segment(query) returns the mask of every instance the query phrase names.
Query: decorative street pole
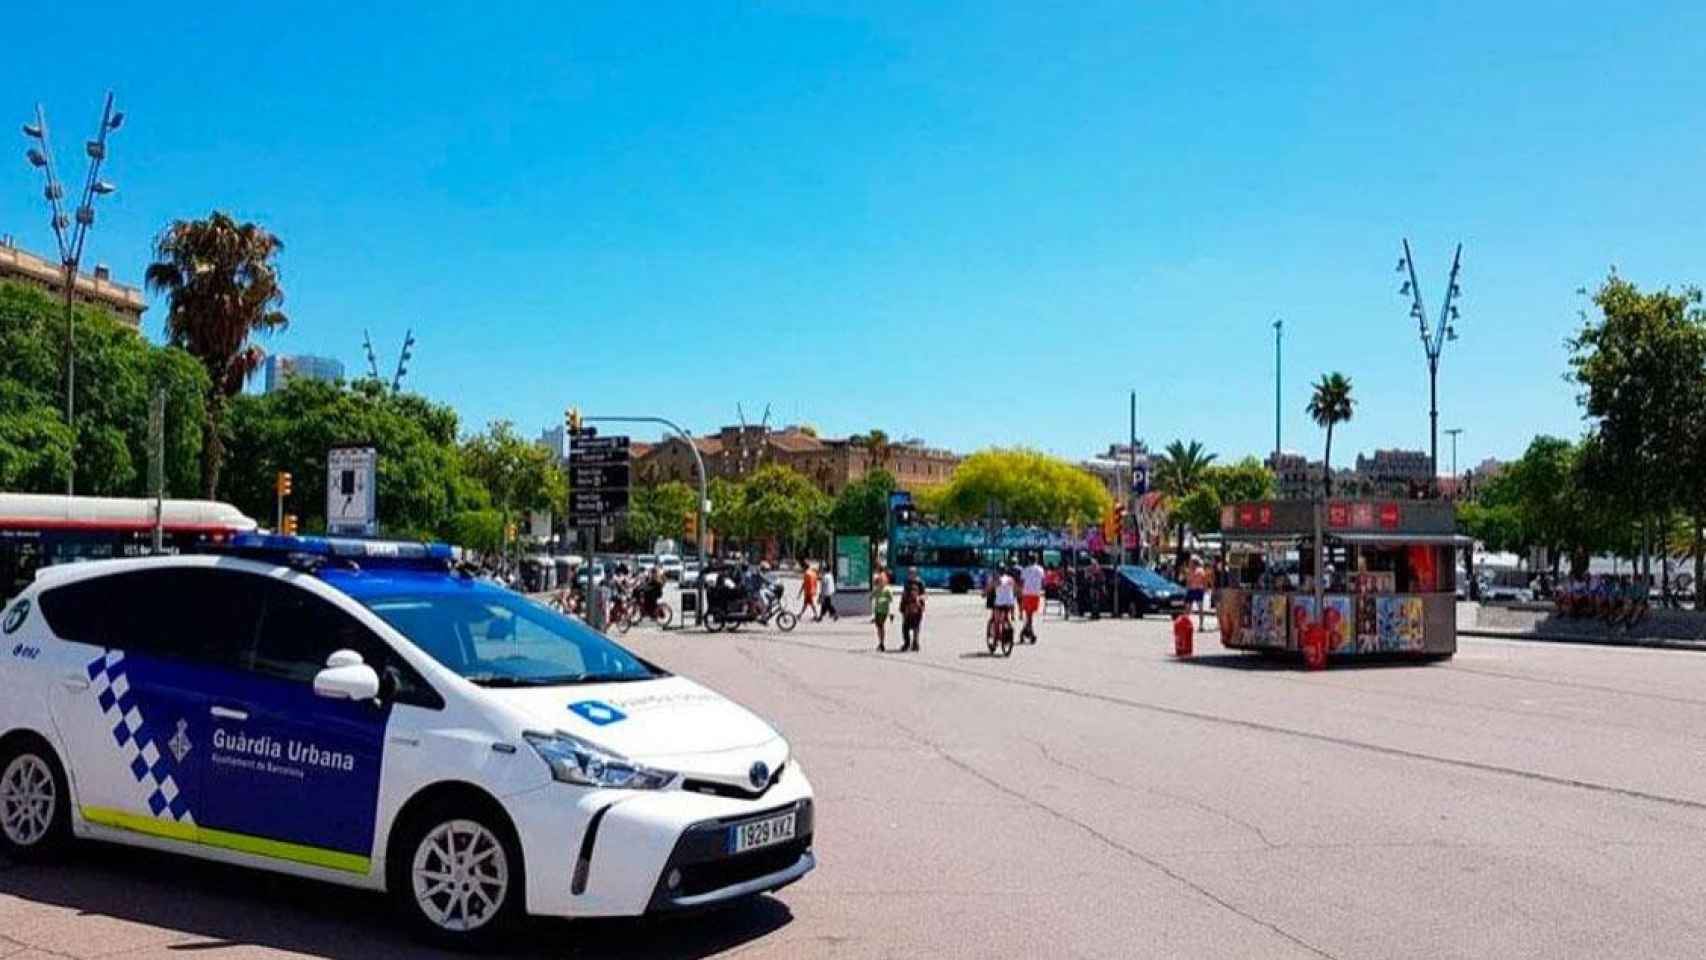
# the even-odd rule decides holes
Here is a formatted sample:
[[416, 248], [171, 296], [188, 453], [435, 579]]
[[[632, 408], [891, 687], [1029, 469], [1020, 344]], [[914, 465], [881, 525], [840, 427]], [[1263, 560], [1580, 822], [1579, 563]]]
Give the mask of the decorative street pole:
[[1280, 469], [1280, 459], [1282, 446], [1281, 427], [1281, 347], [1283, 332], [1283, 319], [1276, 319], [1273, 324], [1275, 335], [1275, 436], [1273, 469], [1277, 474]]
[[1435, 323], [1430, 327], [1422, 300], [1409, 244], [1406, 237], [1403, 241], [1403, 254], [1397, 266], [1397, 273], [1407, 273], [1408, 277], [1399, 292], [1412, 298], [1410, 314], [1417, 322], [1428, 365], [1430, 381], [1430, 491], [1436, 498], [1438, 494], [1438, 428], [1437, 377], [1441, 352], [1445, 343], [1456, 340], [1455, 322], [1460, 318], [1456, 303], [1460, 293], [1459, 278], [1462, 244], [1457, 245], [1444, 298]]
[[1457, 457], [1458, 437], [1464, 432], [1464, 428], [1450, 428], [1444, 431], [1451, 439], [1452, 449], [1452, 475], [1455, 481], [1458, 476], [1458, 461]]
[[77, 430], [75, 421], [74, 326], [75, 287], [86, 236], [95, 219], [93, 201], [96, 196], [105, 196], [115, 191], [115, 186], [99, 178], [100, 168], [106, 156], [108, 134], [121, 126], [125, 115], [114, 111], [113, 95], [110, 91], [106, 97], [102, 120], [96, 138], [85, 143], [89, 162], [79, 203], [71, 216], [65, 212], [63, 187], [57, 177], [44, 109], [38, 104], [34, 123], [23, 124], [23, 134], [36, 144], [27, 149], [26, 156], [31, 165], [43, 171], [45, 180], [44, 193], [52, 213], [51, 223], [64, 271], [64, 295], [66, 330], [66, 421], [72, 440], [66, 483], [67, 496], [74, 495], [75, 457]]

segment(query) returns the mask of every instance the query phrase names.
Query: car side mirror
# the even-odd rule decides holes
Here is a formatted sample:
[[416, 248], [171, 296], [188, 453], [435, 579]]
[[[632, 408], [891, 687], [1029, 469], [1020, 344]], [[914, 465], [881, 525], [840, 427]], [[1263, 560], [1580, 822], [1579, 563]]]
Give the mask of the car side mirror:
[[326, 667], [314, 677], [313, 688], [316, 695], [324, 698], [357, 701], [376, 700], [380, 691], [380, 678], [376, 671], [358, 659], [356, 663]]

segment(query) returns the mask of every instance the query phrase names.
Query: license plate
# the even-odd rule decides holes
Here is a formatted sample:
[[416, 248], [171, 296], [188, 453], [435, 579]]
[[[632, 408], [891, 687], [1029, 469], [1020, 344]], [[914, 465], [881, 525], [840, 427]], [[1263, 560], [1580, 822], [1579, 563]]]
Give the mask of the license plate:
[[795, 838], [796, 813], [790, 812], [762, 820], [736, 825], [729, 829], [728, 852], [734, 854], [786, 842]]

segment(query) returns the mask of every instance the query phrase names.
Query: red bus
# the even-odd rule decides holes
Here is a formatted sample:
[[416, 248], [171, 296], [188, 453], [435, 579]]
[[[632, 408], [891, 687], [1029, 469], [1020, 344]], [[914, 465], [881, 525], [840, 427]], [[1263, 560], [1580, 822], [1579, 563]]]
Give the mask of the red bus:
[[[37, 569], [55, 564], [150, 555], [156, 516], [156, 500], [142, 499], [0, 493], [0, 605], [32, 581]], [[202, 545], [219, 543], [236, 533], [256, 530], [258, 524], [229, 503], [195, 500], [164, 500], [162, 509], [163, 547], [165, 553], [179, 553]]]

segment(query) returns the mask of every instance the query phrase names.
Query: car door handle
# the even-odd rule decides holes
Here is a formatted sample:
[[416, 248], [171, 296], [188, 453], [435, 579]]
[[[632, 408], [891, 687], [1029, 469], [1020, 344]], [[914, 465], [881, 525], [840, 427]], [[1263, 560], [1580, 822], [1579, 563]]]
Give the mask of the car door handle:
[[211, 715], [216, 718], [241, 722], [249, 720], [249, 713], [243, 710], [222, 706], [215, 705], [210, 708]]
[[89, 679], [79, 674], [73, 674], [61, 677], [61, 682], [64, 687], [74, 692], [79, 692], [87, 690], [91, 685]]

